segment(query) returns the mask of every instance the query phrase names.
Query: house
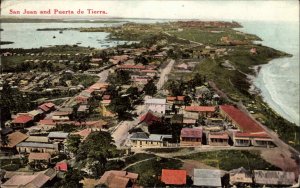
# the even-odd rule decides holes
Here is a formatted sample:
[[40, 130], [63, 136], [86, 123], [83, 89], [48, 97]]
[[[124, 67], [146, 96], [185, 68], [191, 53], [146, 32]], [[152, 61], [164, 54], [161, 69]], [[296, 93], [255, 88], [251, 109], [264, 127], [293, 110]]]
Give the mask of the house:
[[149, 135], [143, 132], [137, 132], [132, 134], [130, 137], [131, 145], [133, 147], [166, 147], [168, 146], [168, 142], [171, 138], [172, 140], [172, 135], [168, 135], [152, 134]]
[[44, 113], [48, 113], [55, 110], [55, 104], [54, 104], [50, 102], [46, 103], [41, 104], [43, 105], [38, 106], [38, 109], [41, 109]]
[[44, 118], [44, 112], [40, 109], [36, 109], [38, 110], [33, 110], [28, 112], [28, 116], [29, 114], [33, 119], [33, 121], [38, 121], [43, 118]]
[[77, 132], [71, 133], [73, 135], [79, 135], [82, 139], [83, 140], [84, 140], [93, 132], [89, 129], [84, 129], [82, 130], [81, 130]]
[[44, 143], [49, 143], [49, 141], [48, 137], [42, 136], [29, 136], [25, 141], [25, 142], [29, 142]]
[[185, 118], [198, 119], [200, 117], [212, 117], [216, 111], [216, 107], [214, 106], [186, 106], [183, 113]]
[[233, 138], [234, 146], [249, 146], [266, 147], [274, 147], [273, 139], [266, 133], [262, 132], [263, 133], [256, 133], [238, 132], [233, 132]]
[[119, 71], [120, 70], [133, 71], [138, 71], [145, 70], [146, 68], [145, 66], [139, 65], [135, 65], [123, 64], [125, 65], [120, 65], [117, 67]]
[[254, 146], [260, 146], [265, 147], [274, 146], [273, 140], [257, 122], [249, 116], [237, 108], [231, 105], [221, 105], [220, 108], [220, 114], [224, 117], [225, 121], [229, 121], [232, 125], [233, 127], [238, 129], [238, 131], [233, 132], [233, 141], [235, 146], [250, 146], [251, 144]]
[[124, 188], [133, 187], [133, 186], [136, 182], [138, 178], [138, 174], [124, 171], [120, 171], [112, 170], [110, 171], [106, 171], [102, 176], [97, 183], [99, 185], [105, 185], [110, 188]]
[[68, 170], [68, 165], [66, 161], [64, 161], [56, 163], [55, 167], [53, 168], [58, 171], [67, 172]]
[[150, 125], [154, 123], [155, 122], [161, 122], [162, 120], [162, 114], [153, 112], [150, 109], [149, 111], [141, 116], [140, 116], [139, 120], [140, 118], [139, 124], [144, 123], [148, 125]]
[[12, 149], [16, 147], [16, 145], [27, 139], [29, 136], [18, 131], [14, 132], [10, 134], [8, 134], [7, 139], [7, 144], [5, 145], [3, 145], [3, 142], [0, 142], [0, 144], [1, 148]]
[[16, 145], [17, 152], [21, 153], [39, 152], [52, 154], [57, 154], [59, 150], [58, 144], [56, 143], [53, 144], [49, 143], [44, 143], [26, 142], [22, 142]]
[[225, 132], [209, 132], [207, 135], [207, 141], [208, 145], [213, 146], [228, 146], [229, 144], [228, 145], [229, 138], [228, 134]]
[[61, 142], [65, 141], [68, 137], [69, 133], [59, 132], [50, 132], [48, 135], [49, 140], [53, 142]]
[[231, 170], [229, 174], [230, 184], [230, 185], [234, 185], [243, 187], [243, 185], [251, 185], [253, 183], [252, 176], [251, 172], [242, 167], [239, 167], [241, 168]]
[[202, 143], [202, 127], [198, 128], [184, 128], [181, 130], [180, 139], [180, 145], [183, 146], [200, 146]]
[[51, 155], [48, 153], [37, 153], [31, 152], [28, 157], [29, 164], [31, 162], [38, 163], [42, 163], [46, 164], [46, 168], [48, 165], [51, 161], [50, 158], [51, 160]]
[[42, 119], [44, 120], [40, 120], [37, 124], [38, 127], [42, 130], [49, 130], [55, 127], [56, 126], [56, 122], [55, 122], [51, 119]]
[[152, 111], [155, 112], [163, 114], [165, 114], [166, 108], [166, 99], [152, 98], [145, 100], [145, 104], [147, 109]]
[[294, 172], [275, 171], [261, 170], [255, 170], [253, 171], [254, 175], [254, 181], [256, 185], [265, 186], [290, 186], [296, 183], [295, 180], [295, 176]]
[[17, 129], [21, 128], [22, 129], [26, 127], [32, 126], [34, 124], [32, 116], [31, 116], [27, 114], [19, 114], [21, 115], [17, 115], [17, 117], [13, 119], [12, 124], [13, 127], [11, 128]]
[[184, 185], [186, 184], [187, 174], [186, 170], [176, 170], [166, 169], [162, 169], [161, 180], [164, 184], [169, 185]]
[[206, 187], [222, 187], [222, 178], [225, 174], [224, 172], [220, 170], [208, 169], [194, 169], [193, 184], [193, 185], [197, 186]]
[[49, 182], [55, 178], [57, 173], [54, 169], [50, 168], [49, 169], [39, 172], [32, 174], [33, 173], [28, 174], [24, 174], [24, 172], [22, 172], [22, 174], [15, 173], [5, 182], [1, 184], [1, 188], [23, 187], [40, 188], [44, 186], [47, 182]]
[[101, 119], [100, 120], [94, 121], [77, 122], [74, 124], [77, 126], [84, 127], [82, 128], [87, 128], [93, 131], [99, 131], [103, 128], [107, 128], [107, 126], [105, 126], [109, 123]]
[[70, 119], [70, 115], [73, 113], [71, 112], [58, 111], [53, 113], [52, 120], [56, 122], [61, 121], [69, 121]]

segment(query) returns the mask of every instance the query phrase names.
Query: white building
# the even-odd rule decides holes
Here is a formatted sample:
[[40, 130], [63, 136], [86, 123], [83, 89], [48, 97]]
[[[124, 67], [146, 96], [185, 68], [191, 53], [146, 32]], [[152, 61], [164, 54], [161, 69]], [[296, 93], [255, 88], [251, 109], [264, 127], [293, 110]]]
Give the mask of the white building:
[[150, 98], [152, 99], [147, 99], [145, 102], [146, 107], [147, 109], [152, 111], [155, 112], [165, 114], [166, 108], [166, 99]]

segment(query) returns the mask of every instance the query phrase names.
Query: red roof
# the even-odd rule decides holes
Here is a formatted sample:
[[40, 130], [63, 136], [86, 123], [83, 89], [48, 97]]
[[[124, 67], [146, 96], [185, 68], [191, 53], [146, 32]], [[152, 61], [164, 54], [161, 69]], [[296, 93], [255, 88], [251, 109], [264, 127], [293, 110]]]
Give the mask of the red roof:
[[188, 106], [184, 109], [187, 111], [196, 112], [215, 112], [216, 108], [215, 106]]
[[120, 69], [145, 69], [146, 67], [145, 66], [137, 65], [121, 65], [117, 67]]
[[59, 164], [58, 162], [54, 168], [59, 171], [68, 171], [68, 166], [66, 162], [59, 162]]
[[185, 96], [177, 96], [177, 100], [180, 101], [184, 101]]
[[181, 137], [197, 138], [202, 138], [202, 128], [183, 128], [181, 131]]
[[43, 110], [44, 112], [48, 112], [49, 110], [55, 106], [56, 105], [50, 102], [46, 103], [45, 103], [37, 107]]
[[263, 128], [254, 120], [243, 112], [231, 105], [222, 105], [221, 107], [220, 105], [220, 110], [221, 110], [230, 117], [231, 120], [236, 123], [243, 132], [247, 132], [251, 133], [256, 132], [265, 132]]
[[48, 153], [30, 153], [28, 157], [29, 160], [49, 160], [51, 157], [52, 156]]
[[55, 125], [56, 123], [51, 119], [42, 119], [44, 120], [40, 120], [39, 123], [39, 124], [46, 125]]
[[176, 97], [172, 96], [168, 96], [167, 99], [167, 101], [175, 101], [176, 99]]
[[236, 132], [235, 135], [235, 137], [248, 137], [263, 138], [270, 138], [270, 136], [266, 133], [265, 132], [261, 133], [254, 133], [240, 132]]
[[105, 100], [109, 100], [111, 97], [111, 95], [103, 95], [102, 99]]
[[27, 123], [33, 120], [33, 118], [31, 116], [27, 115], [20, 115], [16, 117], [13, 121], [13, 123], [19, 124], [17, 123], [23, 124]]
[[210, 132], [209, 134], [209, 138], [224, 139], [229, 139], [229, 138], [228, 134], [224, 132], [222, 133], [216, 133]]
[[160, 122], [161, 120], [161, 118], [156, 116], [150, 111], [148, 111], [148, 112], [140, 117], [140, 123], [144, 122], [148, 124], [149, 125], [153, 124], [152, 123], [156, 121], [157, 123], [157, 121]]
[[168, 185], [184, 185], [186, 184], [186, 180], [187, 172], [184, 170], [174, 170], [162, 169], [162, 172], [161, 181]]

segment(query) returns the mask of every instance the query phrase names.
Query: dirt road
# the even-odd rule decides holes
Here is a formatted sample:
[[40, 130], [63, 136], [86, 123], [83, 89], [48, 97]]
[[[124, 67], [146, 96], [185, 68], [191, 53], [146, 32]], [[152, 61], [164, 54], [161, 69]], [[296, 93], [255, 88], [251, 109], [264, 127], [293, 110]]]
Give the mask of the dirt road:
[[171, 72], [172, 67], [174, 66], [175, 60], [171, 59], [169, 63], [161, 72], [159, 80], [156, 85], [157, 86], [157, 90], [160, 90], [168, 79], [167, 75]]

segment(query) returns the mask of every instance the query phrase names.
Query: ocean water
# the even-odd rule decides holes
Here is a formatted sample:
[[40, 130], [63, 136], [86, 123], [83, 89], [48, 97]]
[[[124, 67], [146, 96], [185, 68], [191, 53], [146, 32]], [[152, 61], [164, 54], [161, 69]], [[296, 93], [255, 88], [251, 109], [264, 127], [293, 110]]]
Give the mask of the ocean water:
[[113, 47], [119, 44], [123, 44], [128, 41], [117, 41], [107, 40], [109, 33], [101, 32], [82, 32], [71, 30], [66, 30], [61, 34], [57, 31], [38, 31], [35, 29], [48, 28], [77, 28], [81, 27], [85, 28], [92, 27], [96, 27], [117, 26], [123, 23], [1, 23], [1, 28], [5, 30], [0, 32], [2, 42], [3, 41], [10, 41], [15, 43], [0, 46], [2, 48], [22, 48], [26, 49], [44, 47], [56, 45], [66, 45], [64, 44], [73, 45], [80, 42], [80, 46], [90, 47], [101, 48]]
[[261, 43], [266, 46], [292, 54], [294, 57], [288, 57], [275, 59], [262, 66], [258, 75], [254, 80], [254, 85], [260, 89], [264, 101], [267, 102], [270, 107], [283, 117], [299, 126], [299, 102], [300, 104], [299, 97], [299, 22], [258, 22], [250, 21], [248, 22], [241, 22], [244, 28], [238, 29], [245, 32], [258, 35], [263, 40]]

